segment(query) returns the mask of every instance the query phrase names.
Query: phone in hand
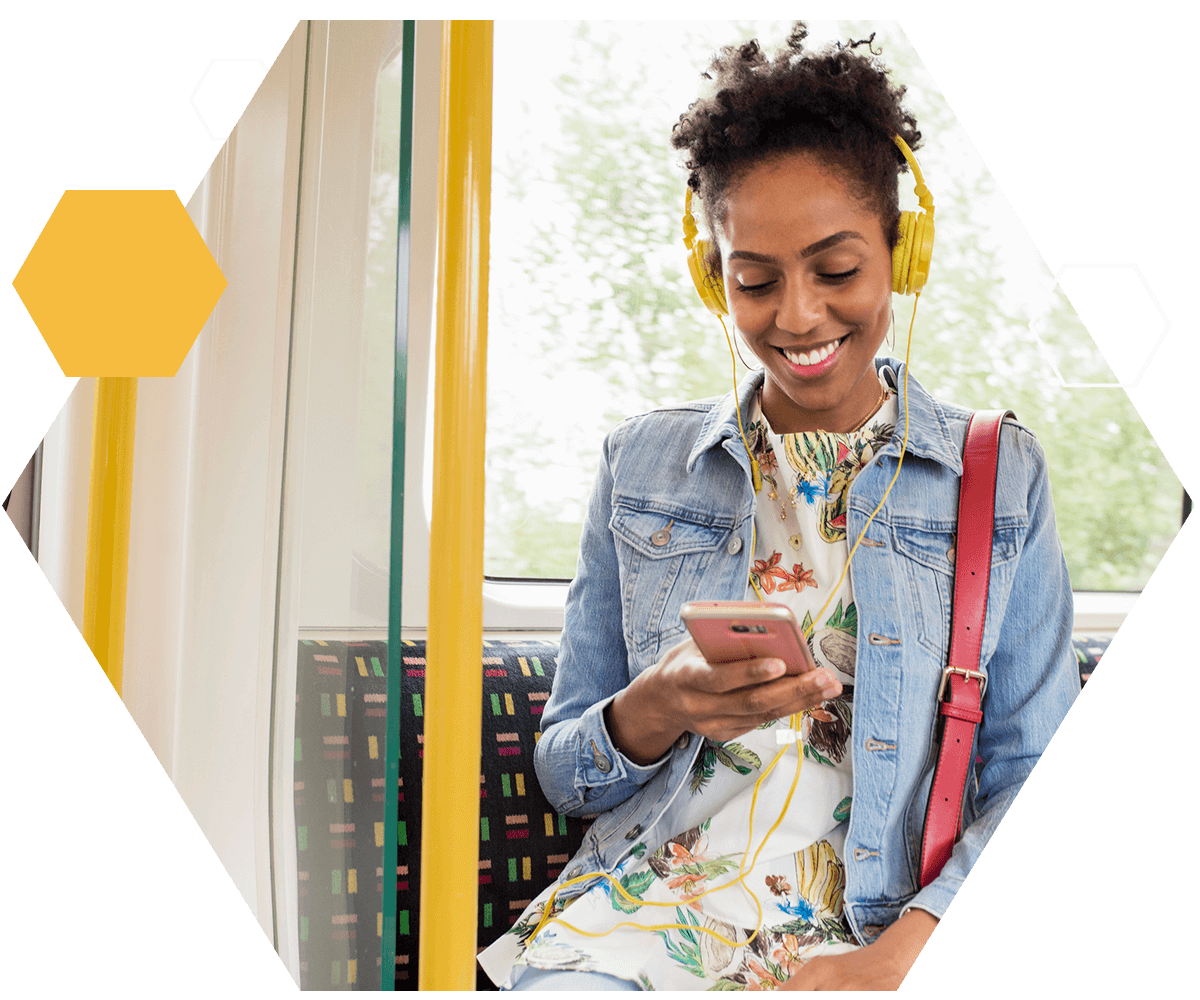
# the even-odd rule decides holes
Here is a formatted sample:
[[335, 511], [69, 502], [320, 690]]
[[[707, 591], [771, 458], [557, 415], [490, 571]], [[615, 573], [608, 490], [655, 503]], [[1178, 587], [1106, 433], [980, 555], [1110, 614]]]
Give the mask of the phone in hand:
[[773, 657], [784, 660], [787, 675], [797, 675], [816, 668], [810, 649], [790, 608], [782, 604], [753, 601], [697, 601], [685, 603], [680, 611], [683, 622], [706, 660], [713, 664], [758, 658]]

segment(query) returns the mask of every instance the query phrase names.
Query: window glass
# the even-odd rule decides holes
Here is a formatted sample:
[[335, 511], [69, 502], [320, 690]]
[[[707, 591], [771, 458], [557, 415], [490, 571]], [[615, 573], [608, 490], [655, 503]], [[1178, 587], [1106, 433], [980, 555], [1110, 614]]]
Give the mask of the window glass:
[[[700, 75], [716, 47], [755, 36], [770, 46], [785, 38], [791, 22], [498, 22], [496, 29], [493, 203], [490, 289], [485, 571], [488, 576], [568, 579], [573, 575], [579, 534], [604, 432], [622, 418], [654, 407], [729, 391], [734, 377], [720, 324], [700, 305], [687, 275], [680, 228], [685, 175], [669, 142], [671, 126], [699, 91]], [[921, 298], [913, 335], [912, 373], [941, 399], [976, 408], [1008, 406], [1037, 434], [1048, 454], [1060, 533], [1076, 590], [1140, 590], [1179, 526], [1182, 488], [1121, 388], [1066, 388], [1053, 367], [1064, 356], [1072, 359], [1072, 381], [1114, 381], [1101, 356], [1052, 276], [901, 30], [894, 23], [812, 22], [810, 40], [868, 38], [908, 89], [907, 100], [925, 138], [918, 156], [937, 205], [937, 243], [929, 286]], [[902, 358], [913, 299], [896, 297], [896, 355]], [[917, 207], [908, 175], [901, 178], [901, 208]]]
[[391, 505], [392, 392], [394, 375], [401, 107], [403, 98], [402, 22], [313, 22], [308, 63], [287, 431], [277, 644], [281, 691], [294, 679], [294, 701], [289, 690], [276, 703], [276, 801], [289, 800], [292, 813], [273, 827], [281, 952], [292, 954], [302, 990], [379, 990], [383, 980], [384, 836], [386, 809], [389, 528]]

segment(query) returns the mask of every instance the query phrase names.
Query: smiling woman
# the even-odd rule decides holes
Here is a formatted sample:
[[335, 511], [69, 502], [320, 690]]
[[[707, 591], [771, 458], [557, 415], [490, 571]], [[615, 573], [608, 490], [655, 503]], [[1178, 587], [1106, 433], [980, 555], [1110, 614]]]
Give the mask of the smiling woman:
[[[712, 240], [699, 242], [689, 209], [684, 224], [696, 289], [712, 312], [726, 315], [762, 365], [727, 396], [666, 407], [621, 422], [605, 441], [567, 603], [557, 670], [535, 754], [539, 782], [557, 811], [596, 818], [576, 856], [479, 961], [496, 982], [515, 989], [878, 989], [898, 986], [1080, 690], [1071, 642], [1072, 592], [1055, 525], [1044, 454], [1031, 431], [1011, 420], [996, 423], [995, 521], [974, 563], [955, 534], [970, 410], [934, 399], [896, 358], [876, 357], [892, 320], [892, 292], [921, 291], [932, 242], [932, 202], [917, 172], [924, 215], [899, 212], [899, 179], [921, 137], [885, 67], [863, 41], [810, 50], [800, 23], [773, 59], [754, 41], [720, 50], [710, 69], [714, 87], [681, 118], [671, 141], [687, 153], [688, 188], [700, 197]], [[811, 663], [784, 662], [776, 655], [712, 662], [683, 631], [686, 603], [766, 598], [792, 611], [810, 650]], [[930, 740], [944, 714], [974, 721], [962, 738], [981, 762], [975, 787], [945, 794], [961, 838], [930, 864], [926, 816], [942, 809]], [[948, 667], [956, 548], [984, 572], [985, 626], [975, 626], [980, 661]], [[952, 692], [988, 693], [984, 713], [942, 702], [950, 673]]]

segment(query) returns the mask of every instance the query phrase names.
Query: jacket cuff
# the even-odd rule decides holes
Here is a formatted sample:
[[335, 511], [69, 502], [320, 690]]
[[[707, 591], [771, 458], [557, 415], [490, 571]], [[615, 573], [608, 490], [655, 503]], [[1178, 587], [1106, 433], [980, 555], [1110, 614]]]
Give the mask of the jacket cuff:
[[653, 777], [670, 758], [670, 751], [658, 761], [648, 765], [637, 765], [617, 748], [608, 731], [604, 719], [604, 709], [615, 699], [615, 695], [585, 710], [579, 721], [579, 738], [576, 777], [577, 786], [584, 788], [605, 788], [623, 781], [639, 787]]
[[898, 918], [902, 918], [908, 913], [912, 911], [918, 911], [925, 912], [933, 916], [936, 920], [940, 921], [942, 917], [930, 908], [922, 905], [915, 905], [911, 903], [902, 908]]
[[961, 885], [961, 879], [943, 875], [919, 891], [902, 909], [900, 916], [911, 909], [922, 909], [940, 920], [942, 918]]

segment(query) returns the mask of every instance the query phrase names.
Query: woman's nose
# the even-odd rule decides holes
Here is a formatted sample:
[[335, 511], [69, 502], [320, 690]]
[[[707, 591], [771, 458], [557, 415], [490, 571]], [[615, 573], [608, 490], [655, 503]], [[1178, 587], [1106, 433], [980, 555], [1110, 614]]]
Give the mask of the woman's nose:
[[776, 325], [779, 329], [798, 334], [804, 334], [818, 326], [824, 317], [825, 310], [823, 301], [818, 290], [811, 287], [802, 281], [790, 281], [785, 284], [776, 317]]

